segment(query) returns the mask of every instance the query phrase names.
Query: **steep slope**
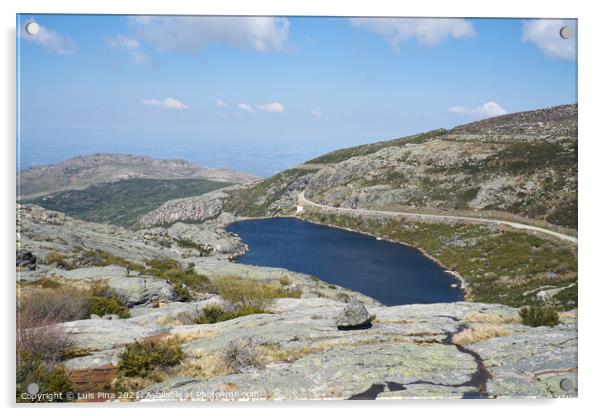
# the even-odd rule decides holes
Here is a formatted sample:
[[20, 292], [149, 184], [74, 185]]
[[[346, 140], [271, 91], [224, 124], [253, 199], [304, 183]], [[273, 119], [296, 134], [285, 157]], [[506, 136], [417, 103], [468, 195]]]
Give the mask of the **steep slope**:
[[238, 183], [246, 183], [259, 179], [253, 175], [228, 169], [216, 169], [199, 166], [185, 160], [160, 160], [142, 156], [119, 154], [94, 154], [72, 158], [60, 163], [28, 169], [19, 173], [17, 191], [23, 197], [34, 197], [65, 190], [83, 189], [93, 184], [136, 178], [163, 179], [203, 179], [221, 182]]

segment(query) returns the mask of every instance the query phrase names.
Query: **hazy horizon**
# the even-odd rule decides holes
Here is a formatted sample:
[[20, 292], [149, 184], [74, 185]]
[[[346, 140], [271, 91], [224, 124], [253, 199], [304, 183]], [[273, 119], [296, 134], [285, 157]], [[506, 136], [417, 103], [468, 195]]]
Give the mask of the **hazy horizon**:
[[[448, 128], [497, 115], [577, 102], [576, 20], [530, 19], [259, 17], [65, 15], [18, 15], [18, 169], [58, 162], [70, 157], [92, 153], [130, 153], [165, 159], [179, 158], [210, 167], [226, 167], [266, 177], [323, 153], [345, 147], [406, 136], [438, 128]], [[23, 27], [33, 20], [42, 28], [38, 35], [28, 35]], [[573, 27], [575, 36], [567, 41], [558, 35], [561, 26]]]

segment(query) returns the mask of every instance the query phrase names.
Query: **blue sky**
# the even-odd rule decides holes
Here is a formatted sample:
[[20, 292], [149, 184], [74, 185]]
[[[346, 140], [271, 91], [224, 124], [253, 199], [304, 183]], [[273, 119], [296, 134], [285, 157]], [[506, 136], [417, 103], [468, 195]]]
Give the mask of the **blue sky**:
[[[54, 15], [22, 15], [18, 17], [20, 148], [20, 167], [56, 162], [71, 156], [93, 152], [128, 152], [163, 158], [182, 158], [210, 166], [226, 166], [267, 176], [329, 150], [401, 136], [442, 127], [448, 127], [499, 114], [576, 102], [576, 21], [553, 20], [487, 19], [400, 19], [290, 18], [151, 17]], [[566, 41], [559, 36], [560, 27], [571, 26], [574, 36]], [[23, 27], [34, 20], [40, 29], [36, 35], [27, 34]]]

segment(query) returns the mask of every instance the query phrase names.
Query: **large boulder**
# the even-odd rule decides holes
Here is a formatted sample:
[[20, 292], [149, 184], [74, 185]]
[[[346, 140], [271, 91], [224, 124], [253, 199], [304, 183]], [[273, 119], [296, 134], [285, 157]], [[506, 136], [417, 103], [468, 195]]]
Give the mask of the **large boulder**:
[[362, 303], [356, 299], [352, 299], [346, 306], [341, 313], [337, 316], [336, 323], [338, 329], [358, 329], [365, 328], [370, 326], [374, 316], [370, 314]]

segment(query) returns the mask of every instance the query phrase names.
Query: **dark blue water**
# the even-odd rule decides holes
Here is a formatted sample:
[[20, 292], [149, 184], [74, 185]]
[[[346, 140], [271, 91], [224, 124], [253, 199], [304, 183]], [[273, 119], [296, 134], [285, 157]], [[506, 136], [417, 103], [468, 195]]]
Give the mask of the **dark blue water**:
[[272, 219], [242, 221], [229, 225], [228, 230], [239, 235], [250, 249], [245, 255], [238, 258], [235, 262], [260, 266], [279, 267], [316, 276], [326, 282], [342, 286], [360, 292], [376, 299], [385, 305], [398, 305], [420, 303], [452, 302], [463, 300], [463, 294], [460, 289], [450, 287], [456, 281], [443, 268], [416, 249], [408, 246], [383, 241], [361, 234], [290, 218], [276, 218]]

